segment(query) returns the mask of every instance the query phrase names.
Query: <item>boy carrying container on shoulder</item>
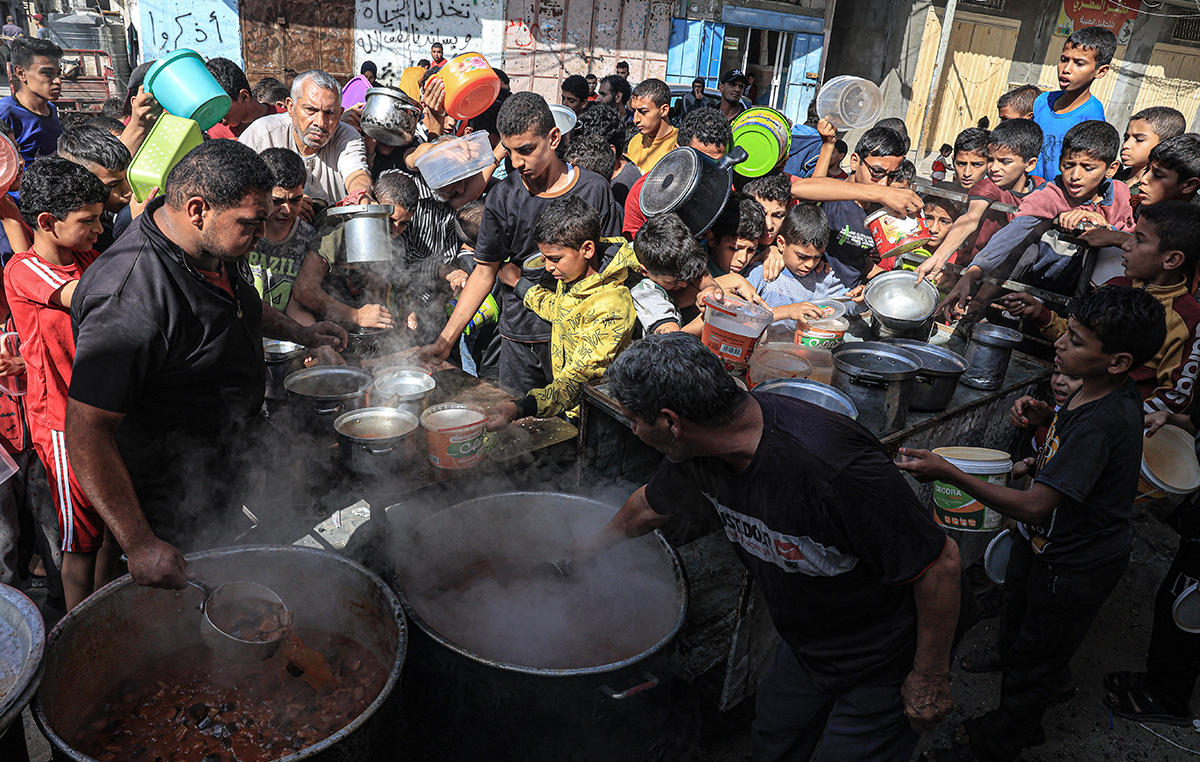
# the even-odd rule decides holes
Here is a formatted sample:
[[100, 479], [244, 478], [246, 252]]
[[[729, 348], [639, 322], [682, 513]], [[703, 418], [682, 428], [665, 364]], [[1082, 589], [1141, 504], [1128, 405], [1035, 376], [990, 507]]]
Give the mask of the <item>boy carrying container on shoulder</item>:
[[[598, 377], [629, 343], [637, 318], [629, 290], [624, 284], [628, 274], [638, 266], [632, 247], [622, 238], [602, 238], [602, 216], [579, 196], [567, 196], [552, 201], [541, 214], [534, 229], [534, 237], [543, 258], [546, 272], [559, 282], [553, 291], [524, 277], [509, 283], [528, 309], [552, 325], [550, 354], [553, 362], [553, 379], [548, 386], [534, 389], [516, 401], [507, 401], [489, 409], [488, 429], [495, 430], [523, 417], [549, 417], [577, 410], [580, 386]], [[517, 273], [517, 266], [501, 269], [502, 282]], [[611, 257], [602, 257], [601, 246], [615, 251]], [[601, 271], [601, 259], [611, 260]]]
[[71, 466], [64, 439], [66, 404], [75, 352], [70, 311], [73, 294], [84, 271], [100, 255], [92, 248], [102, 231], [101, 216], [111, 190], [82, 165], [56, 157], [43, 157], [29, 166], [21, 185], [22, 214], [33, 231], [33, 249], [15, 254], [4, 270], [5, 291], [27, 368], [27, 420], [36, 451], [46, 469], [59, 517], [63, 555], [61, 575], [68, 611], [113, 578], [117, 549], [110, 534], [106, 543], [106, 526], [84, 493]]
[[[1028, 245], [1037, 242], [1038, 259], [1020, 275], [1024, 282], [1061, 293], [1071, 293], [1081, 270], [1082, 247], [1063, 240], [1052, 226], [1070, 232], [1089, 227], [1113, 228], [1122, 231], [1132, 231], [1134, 224], [1128, 189], [1123, 183], [1111, 179], [1119, 167], [1117, 162], [1120, 140], [1115, 128], [1104, 122], [1088, 120], [1070, 129], [1063, 142], [1059, 177], [1021, 200], [1018, 213], [1007, 226], [996, 232], [963, 273], [961, 279], [939, 305], [938, 310], [956, 317], [964, 311], [974, 284], [986, 275], [1008, 266], [1023, 254]], [[985, 307], [989, 301], [981, 293], [978, 302]]]
[[[1131, 369], [1130, 375], [1145, 401], [1143, 411], [1147, 414], [1159, 412], [1182, 413], [1187, 411], [1195, 397], [1195, 370], [1200, 362], [1200, 304], [1189, 291], [1200, 252], [1200, 208], [1184, 201], [1168, 201], [1143, 208], [1133, 235], [1123, 245], [1123, 260], [1125, 275], [1111, 279], [1106, 285], [1128, 286], [1143, 290], [1156, 298], [1166, 310], [1166, 340], [1143, 365]], [[1054, 314], [1032, 295], [1013, 292], [1001, 300], [1010, 314], [1030, 316], [1046, 338], [1055, 340], [1067, 331], [1067, 320]]]
[[1031, 489], [1020, 490], [989, 483], [963, 472], [931, 451], [902, 448], [899, 466], [921, 481], [941, 480], [1018, 522], [1022, 538], [1014, 538], [1004, 586], [1005, 614], [998, 643], [1002, 675], [999, 707], [979, 717], [965, 721], [954, 748], [928, 752], [924, 759], [1011, 762], [1025, 749], [1045, 742], [1042, 720], [1047, 707], [1070, 679], [1069, 664], [1102, 605], [1120, 579], [1128, 563], [1132, 541], [1132, 510], [1141, 462], [1143, 418], [1141, 400], [1129, 373], [1144, 364], [1166, 337], [1165, 315], [1161, 304], [1149, 293], [1121, 286], [1105, 286], [1075, 301], [1066, 332], [1055, 344], [1057, 369], [1082, 380], [1080, 388], [1056, 414], [1047, 403], [1026, 396], [1017, 401], [1011, 417], [1022, 426], [1051, 425], [1048, 438], [1038, 457]]

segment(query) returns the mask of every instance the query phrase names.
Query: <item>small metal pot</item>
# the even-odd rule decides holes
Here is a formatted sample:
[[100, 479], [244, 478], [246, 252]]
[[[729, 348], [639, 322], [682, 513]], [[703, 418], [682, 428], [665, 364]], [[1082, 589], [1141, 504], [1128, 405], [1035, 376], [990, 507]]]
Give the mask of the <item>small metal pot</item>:
[[328, 420], [330, 416], [366, 407], [368, 393], [373, 383], [373, 378], [370, 372], [360, 368], [348, 366], [318, 366], [294, 372], [287, 376], [284, 383], [289, 393], [302, 398], [309, 403], [316, 416]]
[[846, 395], [829, 385], [805, 379], [782, 378], [769, 380], [756, 385], [755, 391], [782, 395], [804, 400], [829, 410], [840, 413], [857, 420], [858, 412], [852, 400]]
[[377, 378], [374, 384], [378, 404], [387, 404], [398, 409], [406, 411], [419, 418], [421, 414], [428, 406], [428, 400], [436, 386], [436, 381], [430, 374], [419, 368], [395, 368]]
[[346, 218], [343, 226], [346, 261], [350, 263], [391, 261], [393, 247], [390, 224], [390, 218], [394, 211], [394, 206], [385, 204], [362, 204], [349, 206], [328, 208], [326, 215]]
[[292, 373], [303, 368], [303, 359], [307, 350], [301, 345], [283, 340], [263, 339], [264, 358], [266, 366], [266, 398], [273, 400], [287, 399], [288, 393], [284, 385], [285, 378]]
[[666, 155], [647, 175], [640, 192], [639, 203], [647, 217], [674, 211], [695, 236], [700, 236], [710, 228], [723, 209], [731, 191], [733, 166], [747, 159], [747, 152], [742, 148], [736, 146], [718, 162], [692, 148], [685, 148]]
[[335, 419], [334, 426], [338, 440], [339, 458], [345, 466], [356, 473], [369, 474], [393, 473], [396, 468], [413, 462], [416, 452], [416, 437], [412, 434], [420, 427], [418, 418], [406, 410], [387, 407], [372, 407], [345, 413]]
[[842, 345], [832, 350], [833, 363], [832, 386], [848, 396], [858, 411], [858, 421], [878, 436], [883, 437], [904, 428], [917, 375], [921, 368], [920, 358], [910, 352], [881, 342], [860, 342]]
[[928, 337], [939, 297], [936, 287], [926, 280], [917, 285], [915, 273], [907, 271], [893, 271], [878, 276], [871, 281], [865, 290], [864, 298], [877, 323], [877, 335], [892, 338], [912, 338], [923, 339]]
[[983, 390], [995, 390], [1002, 385], [1013, 350], [1023, 339], [1023, 334], [1015, 329], [983, 323], [977, 323], [972, 332], [966, 352], [966, 361], [969, 367], [961, 380], [964, 385]]
[[404, 146], [412, 141], [419, 121], [422, 115], [422, 106], [400, 90], [388, 87], [373, 87], [366, 92], [364, 107], [360, 123], [364, 133], [373, 139], [391, 146]]
[[968, 365], [966, 360], [960, 355], [944, 347], [932, 345], [924, 342], [905, 339], [894, 339], [884, 342], [912, 353], [918, 357], [922, 366], [916, 377], [910, 404], [911, 410], [924, 411], [939, 411], [946, 408], [953, 396], [960, 377], [966, 372]]

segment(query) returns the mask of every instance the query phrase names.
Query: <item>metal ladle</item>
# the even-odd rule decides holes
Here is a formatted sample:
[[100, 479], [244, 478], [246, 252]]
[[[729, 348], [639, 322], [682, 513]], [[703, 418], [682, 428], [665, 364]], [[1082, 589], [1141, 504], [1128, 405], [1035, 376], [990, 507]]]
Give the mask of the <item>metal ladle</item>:
[[284, 611], [288, 610], [280, 597], [274, 591], [257, 583], [242, 581], [226, 583], [214, 589], [198, 579], [188, 579], [187, 584], [201, 591], [203, 598], [198, 608], [203, 614], [200, 627], [202, 638], [209, 649], [226, 660], [242, 663], [256, 663], [271, 657], [279, 647], [282, 637], [260, 642], [238, 638], [217, 627], [212, 621], [209, 614], [209, 606], [226, 604], [232, 601], [247, 599], [262, 599], [284, 607]]

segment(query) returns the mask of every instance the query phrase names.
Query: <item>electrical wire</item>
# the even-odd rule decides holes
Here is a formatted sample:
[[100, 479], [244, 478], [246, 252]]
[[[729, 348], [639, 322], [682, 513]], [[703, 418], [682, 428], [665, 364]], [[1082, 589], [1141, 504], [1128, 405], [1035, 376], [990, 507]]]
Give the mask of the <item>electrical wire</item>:
[[1139, 723], [1139, 726], [1161, 739], [1174, 746], [1193, 755], [1200, 756], [1200, 752], [1190, 749], [1179, 744], [1166, 737], [1150, 728], [1143, 723]]
[[[1145, 15], [1154, 17], [1173, 18], [1200, 18], [1200, 13], [1193, 14], [1189, 13], [1174, 14], [1168, 13], [1157, 13], [1143, 10], [1140, 8], [1132, 8], [1123, 4], [1117, 0], [1107, 0], [1108, 4], [1132, 11], [1140, 15]], [[1200, 1], [1196, 5], [1200, 10]], [[1160, 5], [1153, 7], [1161, 7], [1161, 2]]]

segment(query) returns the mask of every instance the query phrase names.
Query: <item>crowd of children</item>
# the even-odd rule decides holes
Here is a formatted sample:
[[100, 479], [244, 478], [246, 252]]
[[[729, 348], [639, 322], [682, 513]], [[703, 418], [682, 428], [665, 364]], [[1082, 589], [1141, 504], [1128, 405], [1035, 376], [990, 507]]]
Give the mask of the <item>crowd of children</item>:
[[[577, 416], [581, 388], [641, 336], [680, 331], [700, 335], [706, 301], [729, 293], [766, 305], [789, 332], [823, 314], [811, 303], [832, 298], [859, 301], [870, 278], [902, 266], [942, 288], [941, 316], [974, 320], [1002, 308], [1056, 344], [1055, 404], [1024, 398], [1011, 414], [1015, 424], [1043, 429], [1029, 490], [1002, 488], [964, 475], [930, 452], [907, 451], [901, 466], [920, 478], [952, 482], [1020, 524], [1004, 595], [1006, 616], [995, 652], [971, 657], [974, 667], [1000, 669], [1004, 677], [998, 709], [964, 724], [950, 759], [1010, 760], [1044, 739], [1041, 716], [1069, 681], [1069, 660], [1127, 564], [1143, 420], [1197, 428], [1196, 379], [1200, 361], [1200, 306], [1194, 295], [1200, 247], [1200, 141], [1177, 110], [1157, 106], [1134, 113], [1121, 137], [1091, 89], [1108, 72], [1117, 42], [1110, 31], [1084, 27], [1066, 39], [1058, 67], [1058, 91], [1022, 86], [1000, 97], [996, 129], [968, 128], [939, 149], [924, 197], [912, 191], [918, 177], [904, 120], [888, 117], [861, 134], [851, 150], [830, 124], [813, 116], [809, 126], [819, 139], [800, 178], [779, 168], [752, 181], [737, 176], [725, 207], [703, 230], [691, 229], [680, 214], [645, 215], [640, 197], [648, 173], [673, 150], [718, 160], [728, 151], [744, 75], [727, 72], [718, 109], [697, 92], [683, 113], [672, 113], [672, 89], [662, 80], [571, 76], [562, 85], [562, 102], [579, 116], [576, 127], [564, 135], [543, 96], [505, 90], [491, 109], [461, 127], [490, 133], [495, 162], [482, 173], [441, 188], [430, 188], [412, 162], [448, 123], [436, 81], [423, 76], [427, 116], [412, 145], [393, 149], [364, 139], [374, 201], [392, 205], [393, 260], [382, 272], [347, 266], [341, 231], [305, 192], [308, 170], [296, 150], [270, 147], [260, 153], [273, 178], [272, 207], [247, 264], [263, 303], [305, 325], [325, 318], [363, 329], [400, 327], [411, 334], [417, 360], [433, 364], [452, 357], [516, 395], [488, 411], [491, 429], [525, 416]], [[114, 543], [70, 469], [63, 419], [74, 354], [70, 298], [85, 268], [104, 266], [103, 252], [146, 207], [133, 199], [125, 173], [151, 119], [152, 101], [140, 89], [115, 107], [121, 121], [100, 117], [64, 130], [55, 107], [62, 51], [46, 40], [16, 41], [11, 58], [20, 90], [0, 103], [0, 124], [29, 166], [0, 197], [0, 220], [10, 254], [4, 261], [5, 318], [20, 338], [20, 354], [0, 346], [0, 377], [28, 379], [24, 398], [4, 395], [0, 416], [6, 448], [26, 466], [34, 451], [50, 490], [40, 498], [18, 478], [11, 485], [46, 529], [36, 550], [58, 573], [68, 610], [116, 574]], [[1106, 683], [1113, 712], [1136, 719], [1189, 722], [1188, 696], [1200, 669], [1200, 657], [1172, 672], [1164, 648], [1197, 649], [1158, 614], [1148, 673], [1113, 673]], [[235, 63], [216, 58], [209, 65], [237, 106], [209, 137], [236, 138], [252, 121], [279, 111], [279, 88], [252, 87]], [[881, 257], [866, 220], [878, 209], [923, 217], [931, 236], [920, 257]], [[1001, 288], [1007, 278], [1075, 298], [1069, 308]], [[1200, 508], [1187, 503], [1173, 521], [1187, 543], [1200, 539]], [[25, 575], [29, 560], [0, 545], [0, 583]], [[1182, 576], [1200, 577], [1200, 554], [1182, 552], [1162, 607]]]

